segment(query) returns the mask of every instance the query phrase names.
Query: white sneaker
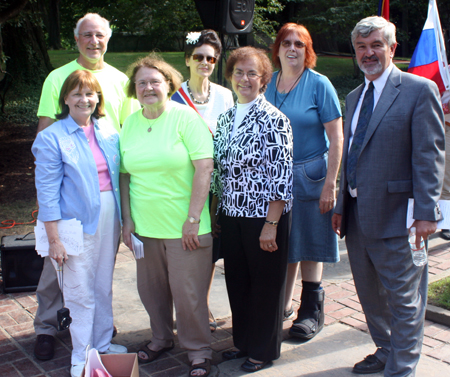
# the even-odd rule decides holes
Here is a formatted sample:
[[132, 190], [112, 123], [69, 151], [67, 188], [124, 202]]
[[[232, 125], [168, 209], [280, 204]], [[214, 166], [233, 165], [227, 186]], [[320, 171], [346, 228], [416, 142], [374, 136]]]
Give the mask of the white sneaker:
[[85, 364], [80, 364], [76, 365], [72, 365], [70, 371], [71, 377], [81, 377], [82, 372], [85, 366]]
[[119, 354], [128, 353], [128, 351], [126, 347], [121, 345], [111, 343], [109, 348], [104, 352], [101, 353], [104, 354]]

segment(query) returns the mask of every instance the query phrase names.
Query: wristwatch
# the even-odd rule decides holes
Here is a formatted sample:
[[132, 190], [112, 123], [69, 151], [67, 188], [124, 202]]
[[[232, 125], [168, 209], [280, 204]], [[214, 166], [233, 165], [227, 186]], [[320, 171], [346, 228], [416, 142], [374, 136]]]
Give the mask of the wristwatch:
[[198, 220], [193, 217], [189, 216], [188, 215], [189, 222], [192, 224], [199, 224], [201, 220], [199, 218]]
[[277, 227], [279, 222], [277, 221], [271, 221], [265, 220], [265, 223], [268, 224], [272, 225], [273, 226]]

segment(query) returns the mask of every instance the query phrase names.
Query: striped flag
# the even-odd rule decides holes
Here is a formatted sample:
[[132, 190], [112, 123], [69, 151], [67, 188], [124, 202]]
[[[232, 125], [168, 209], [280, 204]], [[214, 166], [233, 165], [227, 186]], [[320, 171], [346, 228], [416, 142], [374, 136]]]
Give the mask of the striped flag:
[[389, 21], [389, 0], [379, 0], [378, 15], [384, 18]]
[[424, 77], [428, 78], [436, 82], [441, 93], [450, 89], [450, 78], [444, 40], [437, 7], [436, 0], [429, 0], [428, 15], [421, 35], [408, 68], [408, 72]]

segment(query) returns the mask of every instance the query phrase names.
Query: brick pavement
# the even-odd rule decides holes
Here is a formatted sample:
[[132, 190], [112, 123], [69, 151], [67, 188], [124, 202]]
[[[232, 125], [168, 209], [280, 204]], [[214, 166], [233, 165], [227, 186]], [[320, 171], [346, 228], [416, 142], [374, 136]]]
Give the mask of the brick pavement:
[[[33, 318], [37, 308], [36, 297], [34, 293], [16, 293], [14, 294], [0, 294], [0, 377], [64, 377], [69, 376], [70, 354], [70, 335], [62, 333], [57, 339], [55, 356], [53, 360], [43, 362], [36, 360], [33, 356], [33, 349], [35, 338], [33, 326]], [[364, 315], [355, 292], [353, 280], [329, 281], [324, 279], [324, 287], [326, 291], [325, 316], [325, 325], [330, 326], [337, 323], [344, 324], [364, 332], [368, 331]], [[140, 367], [140, 375], [144, 377], [149, 376], [169, 377], [174, 376], [186, 376], [188, 369], [188, 361], [186, 353], [176, 345], [174, 349], [153, 363]], [[425, 324], [425, 333], [422, 353], [450, 365], [450, 328], [427, 320]], [[218, 319], [218, 329], [213, 335], [213, 364], [221, 363], [221, 352], [232, 347], [232, 339], [231, 318]], [[443, 243], [431, 249], [429, 254], [430, 268], [430, 276], [439, 275], [450, 271], [450, 244]], [[128, 255], [120, 255], [117, 263], [129, 263]], [[290, 320], [284, 323], [284, 334], [287, 339], [287, 330], [291, 324]], [[301, 288], [299, 279], [295, 297], [298, 301]], [[294, 308], [298, 307], [299, 302], [295, 301]]]

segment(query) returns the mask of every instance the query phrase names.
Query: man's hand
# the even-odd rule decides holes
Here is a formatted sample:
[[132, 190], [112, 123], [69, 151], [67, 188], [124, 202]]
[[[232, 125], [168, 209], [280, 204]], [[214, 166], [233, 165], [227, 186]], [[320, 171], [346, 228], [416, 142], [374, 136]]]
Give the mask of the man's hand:
[[437, 221], [433, 221], [415, 220], [412, 226], [416, 228], [416, 246], [419, 250], [420, 246], [421, 240], [422, 237], [424, 241], [427, 240], [428, 236], [436, 232], [437, 226]]
[[332, 222], [332, 227], [334, 232], [339, 236], [340, 236], [340, 231], [342, 219], [342, 215], [334, 213], [331, 220]]

